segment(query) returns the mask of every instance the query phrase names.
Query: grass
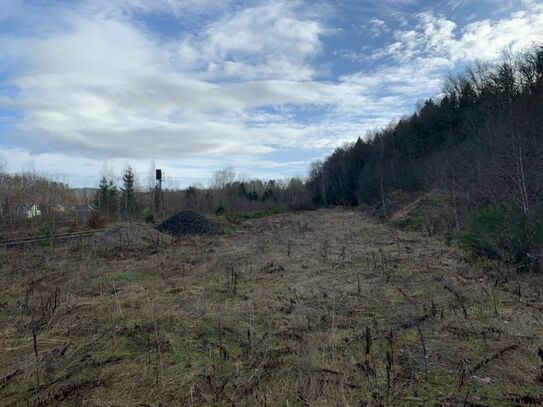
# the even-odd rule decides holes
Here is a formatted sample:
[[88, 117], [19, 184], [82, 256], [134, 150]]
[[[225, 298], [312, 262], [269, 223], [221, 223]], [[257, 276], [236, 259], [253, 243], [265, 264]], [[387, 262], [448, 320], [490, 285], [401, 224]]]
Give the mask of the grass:
[[[513, 275], [494, 262], [471, 264], [462, 251], [416, 233], [393, 230], [352, 210], [324, 210], [249, 219], [227, 235], [188, 238], [156, 246], [124, 245], [118, 255], [92, 240], [84, 246], [33, 247], [24, 251], [1, 253], [0, 273], [0, 397], [3, 405], [84, 405], [270, 405], [319, 406], [342, 405], [400, 406], [425, 405], [516, 406], [523, 400], [541, 400], [539, 347], [543, 341], [539, 316], [542, 284], [534, 274]], [[37, 322], [39, 388], [36, 388], [36, 362], [30, 325]], [[60, 293], [58, 307], [46, 306], [58, 287]]]
[[274, 215], [279, 213], [279, 210], [276, 208], [269, 208], [264, 210], [258, 211], [250, 212], [235, 214], [234, 217], [239, 220], [245, 220], [258, 219], [269, 216]]

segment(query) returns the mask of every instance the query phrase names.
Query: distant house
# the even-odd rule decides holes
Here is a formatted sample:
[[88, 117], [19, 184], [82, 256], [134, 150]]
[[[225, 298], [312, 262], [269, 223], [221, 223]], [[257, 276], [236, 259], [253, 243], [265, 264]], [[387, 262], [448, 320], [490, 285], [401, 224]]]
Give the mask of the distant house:
[[65, 208], [63, 205], [59, 204], [56, 204], [58, 205], [54, 205], [51, 209], [51, 212], [61, 215], [65, 213]]
[[33, 204], [25, 204], [17, 208], [16, 213], [19, 216], [28, 219], [30, 219], [41, 216], [41, 211], [37, 205]]

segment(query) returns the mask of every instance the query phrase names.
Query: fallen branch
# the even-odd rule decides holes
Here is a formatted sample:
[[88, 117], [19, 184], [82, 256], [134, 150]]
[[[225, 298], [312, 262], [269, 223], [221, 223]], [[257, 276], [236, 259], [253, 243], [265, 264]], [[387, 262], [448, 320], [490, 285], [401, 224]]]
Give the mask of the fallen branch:
[[518, 348], [520, 344], [511, 344], [489, 356], [480, 361], [471, 368], [470, 371], [472, 374], [475, 373], [483, 367], [494, 360], [500, 357], [506, 353], [510, 351], [512, 351]]

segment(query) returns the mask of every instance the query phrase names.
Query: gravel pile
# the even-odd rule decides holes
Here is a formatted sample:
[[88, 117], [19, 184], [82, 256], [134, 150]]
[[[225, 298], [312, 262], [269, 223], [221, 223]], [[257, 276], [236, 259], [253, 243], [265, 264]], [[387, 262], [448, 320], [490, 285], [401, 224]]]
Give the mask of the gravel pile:
[[165, 220], [157, 226], [157, 230], [161, 232], [177, 236], [188, 235], [219, 234], [223, 232], [220, 226], [193, 211], [181, 211]]

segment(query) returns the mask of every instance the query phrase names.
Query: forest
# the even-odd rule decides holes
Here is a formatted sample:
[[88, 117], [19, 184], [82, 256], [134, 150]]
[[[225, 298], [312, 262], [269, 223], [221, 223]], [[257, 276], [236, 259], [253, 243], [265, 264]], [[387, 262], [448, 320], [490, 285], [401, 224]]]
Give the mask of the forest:
[[449, 234], [477, 252], [523, 265], [539, 266], [543, 236], [542, 217], [543, 165], [543, 45], [537, 44], [517, 55], [508, 55], [498, 63], [476, 63], [466, 69], [463, 73], [448, 77], [438, 98], [425, 101], [413, 114], [352, 143], [338, 148], [327, 158], [312, 165], [308, 184], [314, 203], [322, 205], [377, 205], [379, 217], [388, 218], [390, 214], [391, 197], [398, 192], [418, 192], [439, 191], [451, 209], [453, 221], [450, 226]]

